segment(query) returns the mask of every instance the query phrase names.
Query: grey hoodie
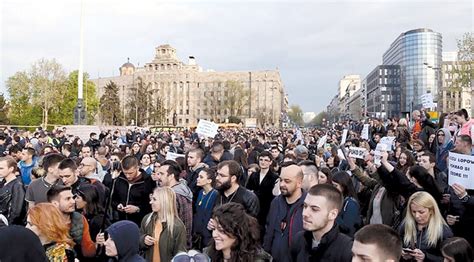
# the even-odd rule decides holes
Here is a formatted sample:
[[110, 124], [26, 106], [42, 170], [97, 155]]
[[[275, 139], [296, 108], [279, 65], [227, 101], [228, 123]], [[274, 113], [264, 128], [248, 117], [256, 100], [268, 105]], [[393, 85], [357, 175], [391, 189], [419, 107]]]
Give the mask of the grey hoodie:
[[180, 181], [174, 186], [172, 188], [175, 193], [183, 196], [187, 199], [192, 202], [193, 196], [193, 194], [191, 190], [187, 185], [187, 183], [184, 179], [180, 179]]

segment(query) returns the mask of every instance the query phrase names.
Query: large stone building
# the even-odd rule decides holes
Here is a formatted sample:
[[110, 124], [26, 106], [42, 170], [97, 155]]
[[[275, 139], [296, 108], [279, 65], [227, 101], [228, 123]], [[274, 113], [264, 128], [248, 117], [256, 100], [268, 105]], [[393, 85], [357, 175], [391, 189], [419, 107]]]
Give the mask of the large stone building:
[[[248, 118], [257, 120], [257, 126], [280, 126], [282, 115], [286, 115], [288, 100], [285, 94], [284, 87], [278, 70], [247, 71], [218, 72], [211, 70], [204, 71], [196, 62], [194, 57], [190, 56], [187, 64], [178, 59], [176, 49], [168, 45], [161, 45], [155, 48], [155, 54], [153, 59], [141, 67], [136, 67], [128, 62], [120, 67], [120, 76], [99, 78], [91, 80], [97, 85], [99, 98], [104, 92], [104, 87], [112, 80], [119, 88], [120, 104], [123, 114], [131, 114], [133, 120], [133, 114], [127, 106], [127, 101], [133, 96], [139, 81], [143, 81], [150, 89], [154, 99], [161, 99], [165, 115], [160, 120], [148, 119], [145, 124], [152, 125], [170, 125], [174, 122], [179, 126], [196, 126], [199, 119], [206, 119], [221, 123], [225, 122], [231, 115], [244, 120]], [[234, 89], [229, 86], [234, 83]], [[240, 87], [235, 88], [235, 84]], [[129, 125], [130, 122], [124, 124]]]
[[339, 110], [343, 119], [348, 119], [351, 117], [350, 114], [349, 105], [351, 101], [351, 97], [360, 89], [361, 85], [361, 79], [360, 75], [345, 75], [339, 82], [338, 92], [339, 102]]
[[459, 80], [459, 71], [465, 70], [473, 67], [474, 66], [473, 62], [458, 61], [457, 56], [457, 52], [443, 52], [443, 62], [441, 68], [431, 68], [434, 70], [441, 70], [442, 74], [442, 85], [438, 95], [438, 111], [443, 112], [452, 112], [457, 111], [463, 108], [472, 113], [473, 108], [471, 107], [472, 99], [473, 82], [469, 83], [464, 83], [464, 86]]

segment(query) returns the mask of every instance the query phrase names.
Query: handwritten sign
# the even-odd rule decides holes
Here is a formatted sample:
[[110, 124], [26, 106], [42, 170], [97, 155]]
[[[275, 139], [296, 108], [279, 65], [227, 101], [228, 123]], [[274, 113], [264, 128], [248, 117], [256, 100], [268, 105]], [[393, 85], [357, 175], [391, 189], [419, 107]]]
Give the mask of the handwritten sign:
[[369, 140], [369, 124], [364, 124], [363, 129], [361, 134], [361, 138], [367, 140]]
[[431, 93], [426, 93], [428, 94], [423, 94], [421, 97], [422, 104], [424, 108], [431, 108], [435, 107], [434, 103], [433, 102], [433, 97]]
[[364, 159], [365, 154], [367, 150], [365, 148], [355, 147], [350, 147], [349, 150], [349, 157], [360, 159]]
[[205, 137], [209, 137], [213, 138], [217, 133], [218, 127], [218, 125], [211, 121], [209, 121], [201, 119], [198, 124], [196, 131], [196, 133]]
[[397, 137], [393, 137], [387, 136], [389, 137], [382, 137], [380, 141], [380, 143], [385, 144], [387, 147], [387, 151], [392, 151], [394, 146], [394, 141], [396, 138]]
[[167, 152], [166, 156], [166, 160], [171, 160], [175, 161], [177, 159], [175, 158], [181, 157], [185, 157], [185, 155], [183, 154], [178, 154], [170, 152]]
[[344, 129], [343, 132], [341, 141], [341, 145], [344, 145], [346, 142], [348, 131], [348, 129]]
[[474, 189], [474, 156], [460, 154], [449, 152], [449, 156], [448, 179], [448, 184], [451, 185], [455, 183], [459, 184], [463, 186], [467, 189]]

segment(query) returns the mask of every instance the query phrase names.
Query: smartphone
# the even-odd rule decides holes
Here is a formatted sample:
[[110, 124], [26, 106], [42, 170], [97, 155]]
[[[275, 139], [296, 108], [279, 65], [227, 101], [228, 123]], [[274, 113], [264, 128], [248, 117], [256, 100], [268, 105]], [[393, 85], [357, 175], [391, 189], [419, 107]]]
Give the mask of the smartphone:
[[409, 248], [403, 248], [402, 250], [407, 253], [414, 253], [414, 250], [413, 250]]

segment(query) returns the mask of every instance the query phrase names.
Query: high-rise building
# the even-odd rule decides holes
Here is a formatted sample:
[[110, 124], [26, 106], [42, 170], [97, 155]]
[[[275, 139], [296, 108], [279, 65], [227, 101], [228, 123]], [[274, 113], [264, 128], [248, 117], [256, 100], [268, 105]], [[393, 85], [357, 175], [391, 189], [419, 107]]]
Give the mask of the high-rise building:
[[[144, 125], [175, 125], [188, 127], [197, 125], [199, 119], [206, 119], [219, 123], [223, 123], [231, 116], [237, 117], [243, 120], [247, 118], [255, 120], [259, 126], [280, 126], [282, 118], [286, 115], [288, 107], [288, 99], [285, 94], [283, 83], [278, 70], [243, 71], [220, 72], [212, 70], [204, 71], [197, 63], [193, 56], [189, 56], [189, 62], [185, 63], [179, 60], [175, 48], [167, 44], [156, 47], [153, 59], [141, 67], [136, 67], [128, 61], [119, 68], [120, 76], [104, 77], [92, 80], [97, 85], [99, 98], [104, 92], [104, 87], [112, 81], [119, 87], [120, 106], [123, 114], [132, 119], [136, 118], [134, 112], [130, 112], [126, 102], [139, 93], [137, 87], [146, 86], [153, 95], [152, 102], [161, 99], [160, 106], [164, 113], [158, 119], [147, 115]], [[240, 86], [239, 90], [229, 86], [229, 82]], [[131, 121], [123, 124], [130, 125]]]
[[400, 84], [401, 70], [399, 65], [380, 65], [375, 68], [367, 76], [364, 80], [364, 85], [366, 82], [365, 90], [367, 99], [366, 104], [367, 116], [372, 117], [386, 118], [391, 117], [395, 117], [400, 115], [400, 97], [401, 99]]
[[440, 33], [435, 32], [431, 29], [421, 28], [404, 32], [391, 44], [389, 48], [383, 55], [383, 65], [399, 65], [401, 68], [401, 112], [408, 112], [421, 107], [421, 95], [428, 93], [432, 93], [435, 101], [437, 101], [437, 95], [441, 85], [441, 78], [440, 71], [442, 60], [442, 37]]
[[350, 99], [355, 92], [360, 89], [361, 85], [361, 79], [360, 75], [345, 75], [339, 82], [339, 92], [338, 96], [339, 100], [339, 112], [341, 113], [341, 117], [344, 118], [350, 118], [349, 105], [349, 103]]

